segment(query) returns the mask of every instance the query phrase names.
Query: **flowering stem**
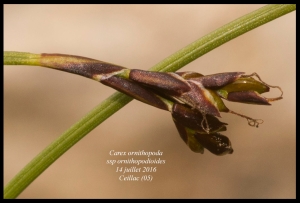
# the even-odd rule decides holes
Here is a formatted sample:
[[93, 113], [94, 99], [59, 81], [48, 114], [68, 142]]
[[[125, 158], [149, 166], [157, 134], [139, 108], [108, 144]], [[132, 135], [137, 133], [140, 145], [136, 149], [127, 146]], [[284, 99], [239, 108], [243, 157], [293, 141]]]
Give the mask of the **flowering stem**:
[[[121, 93], [115, 93], [97, 106], [82, 119], [70, 128], [40, 153], [17, 174], [6, 186], [4, 190], [4, 198], [15, 198], [48, 167], [65, 152], [92, 130], [132, 100], [133, 99]], [[296, 5], [268, 5], [248, 14], [218, 29], [190, 44], [184, 48], [173, 54], [150, 69], [152, 71], [170, 72], [175, 71], [215, 48], [257, 27], [295, 10], [296, 10]], [[18, 52], [4, 52], [4, 65], [40, 65], [38, 60], [41, 55], [39, 54], [34, 54]]]

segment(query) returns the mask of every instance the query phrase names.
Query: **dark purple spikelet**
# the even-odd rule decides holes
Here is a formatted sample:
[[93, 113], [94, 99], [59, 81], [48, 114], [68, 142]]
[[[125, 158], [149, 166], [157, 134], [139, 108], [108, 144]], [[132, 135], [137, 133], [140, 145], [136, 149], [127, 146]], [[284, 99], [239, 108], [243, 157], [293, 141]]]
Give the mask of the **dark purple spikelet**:
[[[230, 101], [251, 104], [266, 105], [270, 105], [270, 102], [282, 99], [282, 95], [275, 98], [266, 98], [261, 95], [273, 88], [277, 88], [282, 92], [281, 88], [277, 86], [271, 86], [262, 81], [258, 74], [254, 73], [246, 76], [243, 72], [229, 72], [213, 74], [205, 76], [195, 72], [184, 72], [170, 73], [154, 72], [134, 69], [132, 70], [113, 64], [84, 57], [70, 55], [56, 54], [42, 54], [40, 65], [47, 67], [76, 74], [93, 79], [128, 95], [140, 101], [163, 110], [170, 111], [174, 122], [182, 139], [189, 147], [193, 152], [203, 153], [205, 148], [217, 155], [231, 154], [233, 151], [230, 140], [225, 136], [218, 133], [226, 130], [226, 123], [221, 122], [217, 117], [221, 117], [220, 112], [228, 112], [246, 118], [250, 126], [254, 126], [258, 127], [263, 121], [259, 119], [254, 119], [244, 115], [235, 112], [227, 108], [222, 99]], [[258, 80], [252, 78], [257, 76]]]

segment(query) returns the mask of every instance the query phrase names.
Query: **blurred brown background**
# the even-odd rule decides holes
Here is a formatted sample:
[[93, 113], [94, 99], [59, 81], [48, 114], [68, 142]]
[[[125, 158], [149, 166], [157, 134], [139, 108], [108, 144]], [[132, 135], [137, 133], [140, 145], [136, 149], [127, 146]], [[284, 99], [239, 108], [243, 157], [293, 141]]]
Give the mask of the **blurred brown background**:
[[[206, 150], [203, 155], [194, 153], [181, 140], [169, 113], [144, 104], [137, 101], [133, 101], [99, 126], [55, 162], [22, 193], [18, 198], [295, 198], [296, 174], [295, 162], [296, 147], [295, 100], [296, 58], [295, 11], [243, 35], [216, 49], [184, 67], [182, 71], [195, 71], [205, 74], [234, 71], [258, 72], [263, 80], [271, 84], [281, 86], [284, 91], [284, 99], [274, 103], [270, 106], [256, 106], [226, 102], [227, 106], [233, 110], [265, 121], [258, 129], [249, 127], [246, 120], [233, 115], [222, 114], [222, 121], [229, 123], [228, 130], [222, 133], [230, 138], [235, 152], [231, 155], [218, 157]], [[235, 19], [263, 6], [264, 5], [4, 5], [4, 51], [22, 51], [36, 53], [60, 53], [84, 56], [118, 64], [129, 68], [148, 69], [169, 55], [217, 28]], [[94, 81], [79, 76], [39, 67], [21, 66], [4, 66], [4, 185], [34, 157], [68, 128], [115, 91]], [[105, 160], [119, 157], [112, 157], [108, 154], [110, 150], [123, 151], [163, 151], [162, 159], [166, 159], [166, 164], [158, 165], [152, 182], [122, 182], [118, 180], [119, 174], [115, 172], [116, 166], [107, 165]], [[280, 93], [275, 90], [266, 96], [276, 96]]]

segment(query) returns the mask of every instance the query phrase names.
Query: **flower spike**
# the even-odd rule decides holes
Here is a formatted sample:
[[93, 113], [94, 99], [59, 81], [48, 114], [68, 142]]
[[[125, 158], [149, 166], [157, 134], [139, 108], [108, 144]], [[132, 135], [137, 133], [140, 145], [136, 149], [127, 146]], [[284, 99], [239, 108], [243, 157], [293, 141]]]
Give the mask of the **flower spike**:
[[[43, 66], [80, 75], [92, 79], [126, 94], [140, 101], [163, 110], [171, 112], [173, 120], [182, 139], [189, 147], [193, 152], [203, 153], [205, 148], [217, 155], [231, 154], [233, 151], [230, 140], [225, 136], [218, 133], [226, 130], [226, 124], [220, 121], [217, 117], [221, 117], [221, 112], [231, 113], [247, 119], [249, 125], [257, 127], [264, 122], [260, 119], [254, 119], [239, 113], [234, 112], [226, 107], [222, 99], [230, 101], [249, 104], [268, 105], [272, 102], [282, 99], [283, 91], [279, 86], [271, 86], [264, 82], [257, 73], [247, 75], [243, 72], [228, 72], [209, 75], [204, 75], [194, 72], [186, 72], [170, 73], [154, 72], [135, 69], [128, 69], [124, 67], [93, 59], [71, 55], [55, 54], [42, 54], [39, 64]], [[281, 92], [281, 96], [273, 98], [266, 98], [260, 95], [271, 90], [269, 88], [278, 88]], [[257, 76], [258, 80], [252, 78]]]

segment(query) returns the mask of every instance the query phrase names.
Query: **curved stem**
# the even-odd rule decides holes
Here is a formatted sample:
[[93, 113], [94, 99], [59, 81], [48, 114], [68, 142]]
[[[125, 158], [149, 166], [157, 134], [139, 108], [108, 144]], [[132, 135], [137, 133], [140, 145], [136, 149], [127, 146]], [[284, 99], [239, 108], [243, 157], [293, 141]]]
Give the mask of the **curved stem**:
[[[96, 107], [81, 120], [66, 131], [62, 135], [39, 154], [18, 173], [6, 186], [4, 190], [4, 198], [15, 198], [36, 178], [57, 159], [65, 152], [92, 130], [113, 114], [132, 100], [133, 99], [121, 93], [115, 93]], [[192, 43], [162, 61], [150, 69], [152, 71], [157, 71], [168, 72], [175, 71], [206, 53], [240, 35], [290, 12], [296, 10], [296, 5], [268, 5], [244, 16], [220, 28]], [[11, 56], [16, 52], [4, 52], [4, 65], [38, 65], [34, 58], [36, 54], [23, 53], [23, 56], [18, 58]]]
[[176, 71], [182, 67], [219, 46], [249, 31], [290, 12], [296, 10], [296, 5], [267, 5], [250, 13], [239, 18], [223, 26], [208, 34], [175, 53], [170, 56], [153, 67], [150, 69], [154, 71], [171, 72]]

